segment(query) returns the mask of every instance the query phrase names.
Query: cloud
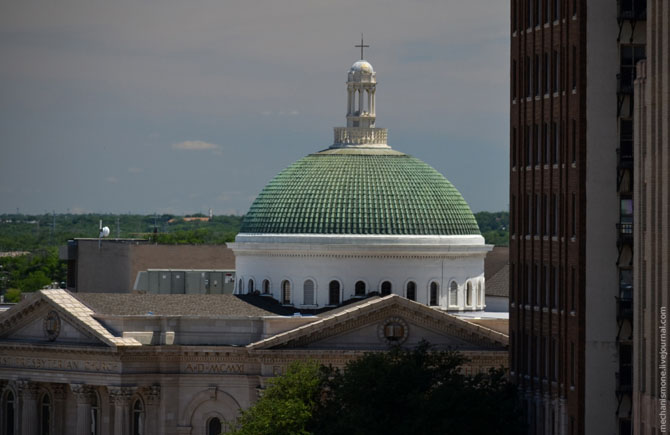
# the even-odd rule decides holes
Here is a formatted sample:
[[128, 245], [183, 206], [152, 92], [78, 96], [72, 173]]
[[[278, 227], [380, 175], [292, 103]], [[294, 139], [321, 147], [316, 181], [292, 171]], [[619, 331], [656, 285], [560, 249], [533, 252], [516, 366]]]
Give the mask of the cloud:
[[172, 147], [173, 149], [194, 151], [209, 150], [216, 150], [221, 149], [219, 145], [197, 140], [193, 140], [191, 141], [185, 141], [173, 144]]

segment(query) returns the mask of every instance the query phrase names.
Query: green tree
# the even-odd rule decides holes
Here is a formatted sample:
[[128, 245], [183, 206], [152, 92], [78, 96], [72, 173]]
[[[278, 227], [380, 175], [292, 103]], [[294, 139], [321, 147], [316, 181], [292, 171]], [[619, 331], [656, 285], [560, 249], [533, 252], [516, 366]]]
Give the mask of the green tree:
[[269, 380], [269, 386], [259, 400], [254, 406], [243, 412], [238, 422], [239, 428], [231, 433], [237, 435], [270, 435], [309, 434], [308, 425], [313, 421], [313, 413], [320, 398], [325, 383], [325, 379], [318, 363], [313, 361], [307, 362], [296, 362], [290, 365], [284, 375]]
[[[264, 396], [240, 418], [238, 434], [290, 433], [391, 435], [398, 434], [515, 434], [524, 431], [515, 387], [507, 381], [504, 370], [499, 369], [472, 376], [463, 374], [460, 368], [467, 360], [462, 354], [450, 351], [432, 351], [426, 342], [411, 350], [395, 348], [387, 352], [369, 353], [347, 365], [343, 371], [323, 367], [319, 370], [312, 362], [306, 370], [294, 365], [287, 375], [273, 382], [272, 394]], [[278, 385], [281, 391], [273, 390]]]

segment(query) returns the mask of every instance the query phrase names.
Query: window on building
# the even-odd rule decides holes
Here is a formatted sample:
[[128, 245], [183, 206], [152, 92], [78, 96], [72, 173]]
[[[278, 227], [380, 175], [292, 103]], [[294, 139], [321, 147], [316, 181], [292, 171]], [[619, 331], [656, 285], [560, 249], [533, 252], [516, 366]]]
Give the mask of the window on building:
[[617, 387], [620, 389], [629, 389], [632, 387], [633, 379], [633, 372], [632, 345], [628, 344], [619, 344], [619, 364], [618, 383]]
[[310, 279], [304, 280], [303, 289], [303, 304], [308, 305], [315, 305], [315, 288], [314, 281]]
[[572, 57], [571, 61], [572, 65], [572, 89], [576, 91], [577, 83], [577, 51], [576, 46], [572, 46]]
[[560, 18], [560, 0], [553, 0], [553, 4], [554, 8], [553, 13], [553, 19], [554, 21], [558, 21]]
[[550, 370], [550, 364], [551, 358], [550, 360], [548, 341], [547, 337], [543, 336], [542, 345], [543, 345], [542, 354], [544, 360], [543, 371], [543, 376], [544, 380], [549, 378]]
[[572, 135], [571, 148], [572, 162], [576, 164], [576, 151], [577, 135], [577, 131], [576, 120], [573, 119], [571, 123], [572, 123]]
[[576, 283], [576, 275], [575, 266], [571, 267], [571, 311], [573, 312], [575, 311]]
[[248, 282], [248, 286], [247, 290], [249, 294], [253, 293], [254, 291], [254, 281], [253, 279], [249, 279]]
[[576, 17], [577, 13], [577, 0], [572, 0], [572, 13], [573, 17]]
[[525, 134], [524, 135], [524, 147], [525, 145], [524, 162], [525, 166], [530, 166], [531, 156], [531, 147], [530, 126], [525, 126], [524, 129]]
[[550, 303], [551, 282], [550, 280], [549, 267], [545, 264], [542, 268], [544, 279], [543, 278], [544, 288], [544, 297], [543, 306], [548, 307]]
[[628, 19], [643, 18], [646, 13], [646, 6], [647, 0], [623, 0], [619, 2], [619, 15], [621, 18]]
[[526, 281], [527, 291], [525, 303], [526, 304], [528, 305], [532, 303], [532, 297], [533, 277], [532, 275], [533, 271], [530, 265], [526, 265], [527, 272], [526, 275]]
[[50, 397], [48, 393], [44, 393], [42, 397], [40, 403], [40, 435], [50, 435], [51, 433], [52, 410]]
[[539, 304], [541, 283], [540, 266], [536, 263], [533, 268], [533, 285], [534, 289], [533, 294], [533, 300], [532, 302], [535, 307]]
[[91, 435], [98, 435], [100, 432], [100, 425], [99, 421], [100, 417], [100, 404], [97, 392], [93, 392], [90, 412], [91, 414]]
[[550, 216], [548, 200], [548, 195], [544, 194], [542, 197], [542, 212], [544, 217], [543, 222], [542, 235], [549, 235], [550, 229]]
[[535, 26], [539, 25], [539, 11], [538, 4], [539, 0], [532, 0], [532, 9], [533, 21], [533, 25]]
[[384, 281], [381, 286], [381, 295], [383, 296], [390, 295], [392, 292], [392, 286], [391, 282], [387, 281]]
[[556, 122], [552, 122], [551, 126], [552, 134], [552, 148], [551, 157], [553, 165], [558, 163], [559, 149], [559, 133], [558, 126]]
[[518, 10], [516, 1], [512, 1], [511, 3], [512, 9], [511, 15], [512, 23], [512, 31], [513, 33], [517, 31], [518, 29], [518, 20], [517, 16]]
[[430, 300], [429, 302], [431, 306], [434, 306], [438, 305], [439, 301], [439, 288], [438, 283], [434, 281], [430, 283]]
[[573, 342], [571, 342], [570, 345], [570, 385], [574, 387], [575, 385], [575, 369], [576, 371], [575, 362], [575, 347]]
[[559, 372], [559, 351], [558, 340], [554, 338], [552, 338], [552, 343], [553, 343], [552, 347], [553, 357], [553, 369], [552, 378], [553, 382], [558, 380]]
[[512, 66], [511, 91], [511, 95], [513, 100], [517, 100], [517, 81], [518, 75], [517, 64], [516, 60], [512, 60]]
[[517, 166], [517, 149], [518, 145], [517, 140], [517, 131], [516, 127], [513, 127], [511, 133], [511, 160], [512, 166], [513, 168]]
[[559, 208], [558, 197], [556, 194], [552, 194], [553, 209], [552, 212], [552, 236], [557, 236], [558, 232], [559, 222]]
[[535, 96], [539, 96], [539, 55], [535, 54], [534, 56], [533, 63], [533, 80], [532, 78], [533, 86], [533, 95]]
[[633, 157], [633, 143], [634, 139], [633, 130], [633, 119], [620, 119], [619, 142], [619, 157], [621, 161], [632, 161]]
[[263, 282], [262, 286], [263, 288], [263, 293], [265, 294], [269, 294], [270, 292], [270, 284], [269, 280], [265, 279]]
[[543, 144], [544, 150], [543, 152], [544, 158], [543, 160], [544, 164], [549, 164], [551, 157], [551, 138], [549, 125], [547, 122], [543, 122]]
[[558, 308], [558, 303], [560, 288], [559, 290], [560, 274], [560, 267], [552, 266], [552, 271], [554, 279], [553, 293], [552, 308]]
[[511, 195], [510, 202], [510, 208], [512, 209], [510, 214], [509, 223], [509, 230], [510, 234], [516, 234], [516, 195]]
[[620, 197], [620, 213], [619, 228], [620, 234], [624, 234], [628, 235], [632, 234], [633, 230], [633, 199], [629, 197]]
[[406, 286], [406, 295], [407, 299], [414, 301], [416, 300], [416, 283], [412, 281], [409, 281]]
[[282, 303], [285, 304], [290, 304], [291, 302], [291, 286], [290, 281], [286, 280], [284, 280], [281, 285], [282, 293]]
[[525, 74], [526, 86], [525, 93], [526, 97], [530, 97], [532, 94], [532, 65], [530, 56], [526, 56], [525, 61]]
[[620, 64], [619, 87], [622, 92], [632, 92], [634, 81], [636, 77], [636, 63], [645, 58], [645, 45], [625, 44], [620, 44]]
[[538, 165], [539, 163], [539, 142], [538, 138], [539, 138], [538, 128], [537, 124], [533, 124], [532, 129], [532, 160], [534, 165]]
[[472, 306], [472, 285], [470, 281], [468, 281], [466, 285], [466, 305], [468, 306]]
[[576, 237], [576, 223], [577, 219], [576, 208], [576, 194], [572, 192], [572, 198], [571, 211], [572, 215], [571, 230], [571, 234], [573, 238]]
[[543, 95], [549, 94], [549, 80], [550, 72], [549, 61], [549, 57], [547, 53], [543, 53], [542, 56], [543, 61], [542, 74], [542, 86], [541, 86]]
[[355, 295], [358, 296], [364, 296], [366, 293], [366, 286], [365, 282], [361, 281], [357, 281], [355, 284]]
[[542, 213], [541, 206], [542, 208], [542, 203], [540, 200], [540, 195], [538, 194], [536, 195], [535, 196], [535, 235], [537, 235], [541, 233], [542, 218]]
[[526, 0], [526, 25], [527, 29], [532, 27], [532, 22], [533, 10], [532, 6], [533, 0]]
[[9, 435], [15, 435], [15, 420], [16, 410], [15, 406], [16, 402], [14, 394], [10, 389], [5, 393], [3, 407], [4, 413], [3, 411], [4, 416], [2, 418], [4, 419], [3, 424], [4, 434]]
[[339, 281], [335, 280], [331, 280], [329, 284], [329, 305], [338, 305], [340, 301], [340, 285]]
[[551, 20], [552, 2], [554, 0], [546, 0], [545, 7], [545, 12], [544, 16], [545, 20], [544, 22], [547, 23]]
[[238, 282], [238, 293], [241, 294], [243, 293], [243, 280], [240, 278]]
[[144, 426], [145, 418], [144, 407], [142, 402], [139, 398], [134, 401], [132, 408], [132, 420], [131, 418], [132, 426], [131, 433], [134, 435], [144, 435]]
[[559, 91], [559, 56], [558, 51], [554, 50], [552, 54], [552, 60], [554, 68], [553, 67], [552, 84], [552, 91], [556, 93], [557, 92]]
[[222, 424], [220, 419], [216, 417], [212, 418], [211, 418], [207, 424], [207, 434], [210, 435], [219, 435], [223, 432]]
[[457, 282], [453, 281], [450, 283], [449, 298], [449, 305], [454, 306], [458, 305], [458, 287]]

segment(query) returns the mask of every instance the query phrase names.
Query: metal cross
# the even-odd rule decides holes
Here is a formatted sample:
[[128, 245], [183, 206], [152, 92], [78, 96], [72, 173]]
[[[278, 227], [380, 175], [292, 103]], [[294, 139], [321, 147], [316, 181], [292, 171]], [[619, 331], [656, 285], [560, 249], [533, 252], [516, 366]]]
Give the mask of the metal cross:
[[367, 45], [364, 45], [363, 38], [363, 34], [361, 34], [361, 44], [359, 45], [355, 45], [355, 47], [359, 48], [360, 46], [361, 52], [361, 60], [365, 59], [364, 58], [364, 48], [368, 48], [371, 46]]

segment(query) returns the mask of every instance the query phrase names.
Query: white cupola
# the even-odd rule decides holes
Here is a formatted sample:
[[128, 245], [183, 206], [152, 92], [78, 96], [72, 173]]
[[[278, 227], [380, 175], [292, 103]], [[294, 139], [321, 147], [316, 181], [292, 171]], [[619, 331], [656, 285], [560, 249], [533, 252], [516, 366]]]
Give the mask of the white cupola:
[[356, 61], [349, 69], [347, 83], [347, 128], [335, 127], [335, 138], [333, 148], [352, 147], [363, 147], [388, 148], [387, 141], [387, 129], [375, 128], [376, 114], [375, 94], [376, 90], [376, 74], [371, 64], [364, 59], [364, 48], [370, 46], [364, 44], [362, 36], [361, 43], [355, 46], [361, 48], [361, 59]]

